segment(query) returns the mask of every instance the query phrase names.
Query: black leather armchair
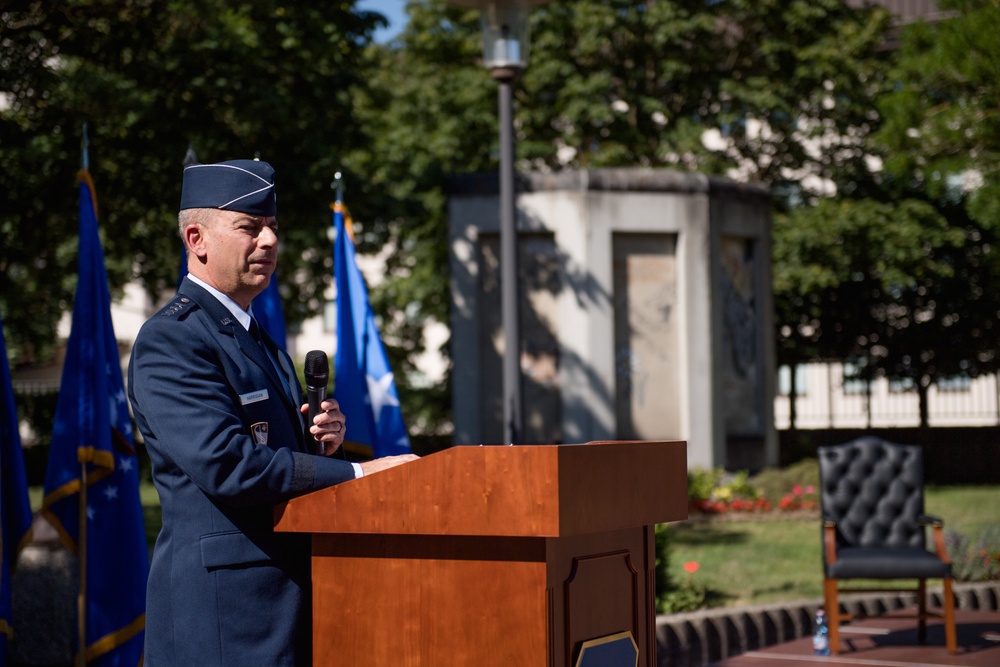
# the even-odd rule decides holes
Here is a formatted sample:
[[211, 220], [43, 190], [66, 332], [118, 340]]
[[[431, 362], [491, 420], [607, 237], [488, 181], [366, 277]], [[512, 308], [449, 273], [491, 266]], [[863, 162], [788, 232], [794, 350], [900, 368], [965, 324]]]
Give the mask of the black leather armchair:
[[[922, 644], [926, 636], [926, 618], [944, 617], [947, 651], [957, 652], [951, 562], [944, 545], [942, 520], [924, 514], [922, 450], [917, 446], [898, 445], [875, 437], [866, 436], [842, 445], [819, 447], [820, 496], [823, 525], [824, 603], [828, 621], [831, 652], [839, 652], [840, 623], [853, 617], [841, 613], [838, 596], [842, 592], [899, 590], [872, 587], [843, 587], [840, 582], [850, 580], [917, 579], [918, 637]], [[927, 610], [926, 579], [943, 579], [944, 614]], [[926, 526], [933, 527], [934, 552], [926, 550]]]

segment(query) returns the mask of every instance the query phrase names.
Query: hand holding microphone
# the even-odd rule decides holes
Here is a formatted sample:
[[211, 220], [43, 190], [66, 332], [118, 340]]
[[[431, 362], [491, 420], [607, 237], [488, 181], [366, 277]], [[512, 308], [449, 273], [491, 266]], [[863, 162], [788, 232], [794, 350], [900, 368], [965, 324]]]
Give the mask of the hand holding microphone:
[[309, 410], [309, 424], [313, 424], [313, 419], [322, 411], [320, 405], [326, 397], [329, 378], [329, 365], [328, 358], [325, 352], [318, 350], [314, 350], [307, 353], [305, 360], [304, 372]]
[[[318, 350], [307, 352], [304, 366], [304, 370], [308, 407], [308, 417], [310, 429], [315, 425], [322, 429], [324, 425], [317, 425], [313, 422], [317, 415], [328, 414], [321, 406], [327, 397], [327, 386], [329, 378], [329, 362], [325, 352]], [[337, 412], [325, 426], [326, 432], [335, 436], [340, 436], [342, 441], [344, 425], [343, 416], [339, 414], [339, 408], [332, 408]], [[313, 435], [321, 447], [319, 453], [325, 454], [327, 442], [322, 440], [324, 433]]]

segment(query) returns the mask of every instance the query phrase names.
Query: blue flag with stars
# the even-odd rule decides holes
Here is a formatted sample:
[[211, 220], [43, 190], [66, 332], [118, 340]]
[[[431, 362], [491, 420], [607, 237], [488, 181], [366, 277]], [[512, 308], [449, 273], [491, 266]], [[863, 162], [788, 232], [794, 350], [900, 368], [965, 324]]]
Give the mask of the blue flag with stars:
[[336, 289], [337, 341], [333, 394], [346, 418], [347, 430], [347, 444], [378, 457], [410, 453], [410, 443], [403, 420], [393, 374], [377, 328], [364, 279], [356, 263], [355, 249], [345, 230], [344, 207], [340, 201], [334, 205], [335, 240], [334, 245], [334, 269]]
[[0, 576], [0, 665], [6, 665], [7, 643], [15, 630], [12, 618], [12, 591], [13, 575], [19, 553], [31, 538], [32, 513], [29, 502], [26, 472], [19, 433], [19, 425], [9, 369], [5, 341], [0, 320], [0, 524], [0, 556], [2, 560]]
[[[142, 665], [145, 618], [145, 593], [149, 564], [139, 487], [138, 465], [122, 375], [119, 352], [111, 321], [109, 288], [98, 230], [96, 200], [89, 174], [82, 169], [79, 179], [79, 273], [69, 338], [57, 406], [44, 489], [43, 513], [58, 533], [64, 545], [87, 564], [80, 590], [84, 592], [85, 638], [83, 650], [87, 664], [114, 667]], [[85, 493], [84, 514], [81, 518], [81, 490]]]

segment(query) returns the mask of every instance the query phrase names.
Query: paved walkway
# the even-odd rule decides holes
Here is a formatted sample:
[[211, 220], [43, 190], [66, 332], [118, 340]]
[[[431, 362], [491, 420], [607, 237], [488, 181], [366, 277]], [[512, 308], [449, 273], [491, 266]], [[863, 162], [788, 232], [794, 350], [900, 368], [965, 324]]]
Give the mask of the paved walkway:
[[944, 629], [939, 619], [928, 620], [926, 645], [920, 645], [917, 641], [916, 619], [894, 618], [893, 614], [857, 621], [841, 626], [842, 652], [837, 656], [814, 656], [810, 637], [750, 652], [715, 663], [710, 667], [816, 667], [821, 664], [830, 667], [939, 667], [951, 666], [974, 667], [1000, 667], [1000, 612], [986, 611], [956, 610], [957, 635], [959, 652], [952, 656], [945, 650]]

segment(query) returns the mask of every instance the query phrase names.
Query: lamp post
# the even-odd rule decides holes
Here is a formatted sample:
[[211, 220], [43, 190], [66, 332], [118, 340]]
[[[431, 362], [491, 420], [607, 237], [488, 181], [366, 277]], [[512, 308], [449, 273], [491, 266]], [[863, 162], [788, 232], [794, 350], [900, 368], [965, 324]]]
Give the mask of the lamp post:
[[518, 294], [518, 244], [515, 207], [513, 109], [513, 84], [527, 66], [529, 41], [528, 17], [532, 7], [544, 4], [549, 0], [447, 0], [454, 5], [480, 9], [484, 64], [498, 84], [500, 166], [499, 176], [500, 186], [501, 300], [504, 341], [503, 374], [503, 400], [504, 442], [513, 444], [523, 440], [523, 401], [521, 392], [519, 303]]

